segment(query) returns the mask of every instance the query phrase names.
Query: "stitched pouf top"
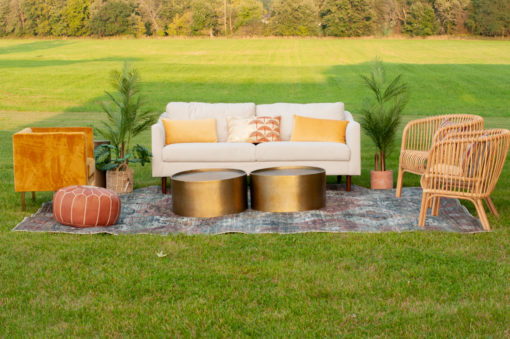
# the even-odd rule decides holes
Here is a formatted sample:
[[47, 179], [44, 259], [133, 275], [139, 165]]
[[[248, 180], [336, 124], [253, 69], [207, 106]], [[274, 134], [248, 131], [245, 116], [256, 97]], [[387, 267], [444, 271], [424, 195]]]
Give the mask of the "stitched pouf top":
[[118, 195], [111, 190], [99, 187], [74, 185], [62, 188], [55, 193], [53, 199], [53, 214], [56, 220], [62, 224], [77, 227], [111, 226], [117, 222], [121, 211], [121, 203]]

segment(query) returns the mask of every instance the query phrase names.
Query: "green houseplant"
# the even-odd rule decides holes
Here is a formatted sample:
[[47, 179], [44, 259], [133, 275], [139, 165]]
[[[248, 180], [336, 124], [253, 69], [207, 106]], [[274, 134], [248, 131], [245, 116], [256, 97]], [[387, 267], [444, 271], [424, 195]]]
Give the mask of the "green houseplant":
[[139, 77], [137, 70], [125, 63], [121, 71], [113, 71], [111, 75], [112, 83], [115, 93], [106, 92], [110, 102], [103, 102], [102, 107], [108, 119], [103, 122], [103, 126], [96, 130], [111, 143], [98, 146], [95, 151], [96, 168], [107, 171], [106, 182], [107, 187], [119, 193], [127, 193], [132, 192], [134, 171], [129, 167], [129, 163], [139, 163], [144, 164], [150, 162], [151, 154], [146, 148], [138, 144], [131, 148], [131, 143], [134, 138], [153, 124], [157, 118], [154, 113], [144, 108], [143, 96], [140, 94]]
[[393, 187], [393, 172], [386, 169], [386, 158], [391, 152], [394, 146], [397, 130], [401, 120], [401, 114], [408, 102], [408, 87], [407, 83], [403, 81], [401, 73], [391, 80], [387, 79], [384, 63], [376, 58], [369, 75], [361, 75], [365, 85], [371, 90], [371, 95], [364, 100], [361, 111], [362, 115], [360, 123], [362, 128], [375, 145], [378, 151], [375, 155], [375, 170], [371, 172], [371, 185], [372, 189], [387, 189]]

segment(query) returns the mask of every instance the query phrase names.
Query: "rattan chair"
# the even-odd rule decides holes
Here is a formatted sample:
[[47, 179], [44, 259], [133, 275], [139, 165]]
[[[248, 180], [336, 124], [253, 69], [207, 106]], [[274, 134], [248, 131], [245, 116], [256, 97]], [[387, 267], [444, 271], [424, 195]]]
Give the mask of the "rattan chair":
[[510, 131], [503, 129], [493, 129], [480, 131], [455, 133], [448, 136], [443, 140], [435, 143], [430, 152], [425, 172], [422, 177], [421, 182], [423, 194], [419, 219], [419, 225], [424, 226], [429, 203], [432, 202], [432, 215], [438, 215], [439, 209], [440, 197], [464, 199], [472, 201], [474, 204], [484, 229], [490, 231], [490, 225], [485, 212], [483, 204], [483, 199], [492, 213], [498, 216], [495, 206], [490, 197], [502, 171], [510, 144]]
[[396, 197], [401, 197], [401, 193], [403, 184], [403, 177], [405, 172], [421, 175], [425, 172], [429, 152], [433, 144], [451, 133], [463, 131], [483, 130], [484, 126], [483, 118], [477, 115], [465, 114], [450, 114], [448, 115], [443, 115], [414, 120], [408, 123], [404, 129], [403, 133], [397, 182]]

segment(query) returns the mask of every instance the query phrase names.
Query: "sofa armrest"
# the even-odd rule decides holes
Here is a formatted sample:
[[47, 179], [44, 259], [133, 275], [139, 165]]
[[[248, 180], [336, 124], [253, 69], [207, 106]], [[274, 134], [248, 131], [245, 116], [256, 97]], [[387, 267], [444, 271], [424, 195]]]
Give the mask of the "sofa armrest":
[[346, 144], [349, 148], [351, 153], [351, 157], [350, 161], [352, 169], [359, 175], [361, 174], [361, 137], [360, 124], [354, 120], [350, 120], [347, 126], [346, 131]]
[[151, 143], [153, 159], [152, 160], [152, 171], [154, 177], [162, 175], [158, 172], [161, 167], [163, 162], [162, 157], [162, 151], [165, 145], [165, 133], [163, 125], [160, 120], [156, 124], [152, 125], [151, 130]]

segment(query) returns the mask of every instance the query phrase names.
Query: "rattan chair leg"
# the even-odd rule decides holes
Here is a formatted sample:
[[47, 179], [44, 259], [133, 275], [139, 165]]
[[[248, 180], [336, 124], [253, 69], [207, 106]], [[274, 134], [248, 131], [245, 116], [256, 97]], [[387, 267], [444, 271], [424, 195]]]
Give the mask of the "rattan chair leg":
[[488, 197], [484, 199], [491, 213], [494, 214], [498, 219], [500, 216], [500, 215], [497, 210], [491, 198], [489, 197]]
[[486, 214], [484, 208], [483, 203], [481, 199], [477, 199], [475, 202], [475, 206], [479, 217], [481, 222], [484, 229], [484, 230], [489, 231], [490, 229], [490, 225]]
[[396, 195], [397, 199], [401, 197], [403, 182], [404, 171], [403, 170], [400, 166], [399, 169], [397, 180]]
[[426, 226], [425, 225], [425, 221], [428, 208], [427, 206], [428, 204], [428, 194], [424, 193], [423, 192], [421, 207], [420, 212], [418, 225], [422, 227]]
[[433, 199], [432, 206], [432, 213], [430, 213], [434, 216], [438, 216], [439, 212], [440, 204], [440, 197], [437, 197]]

